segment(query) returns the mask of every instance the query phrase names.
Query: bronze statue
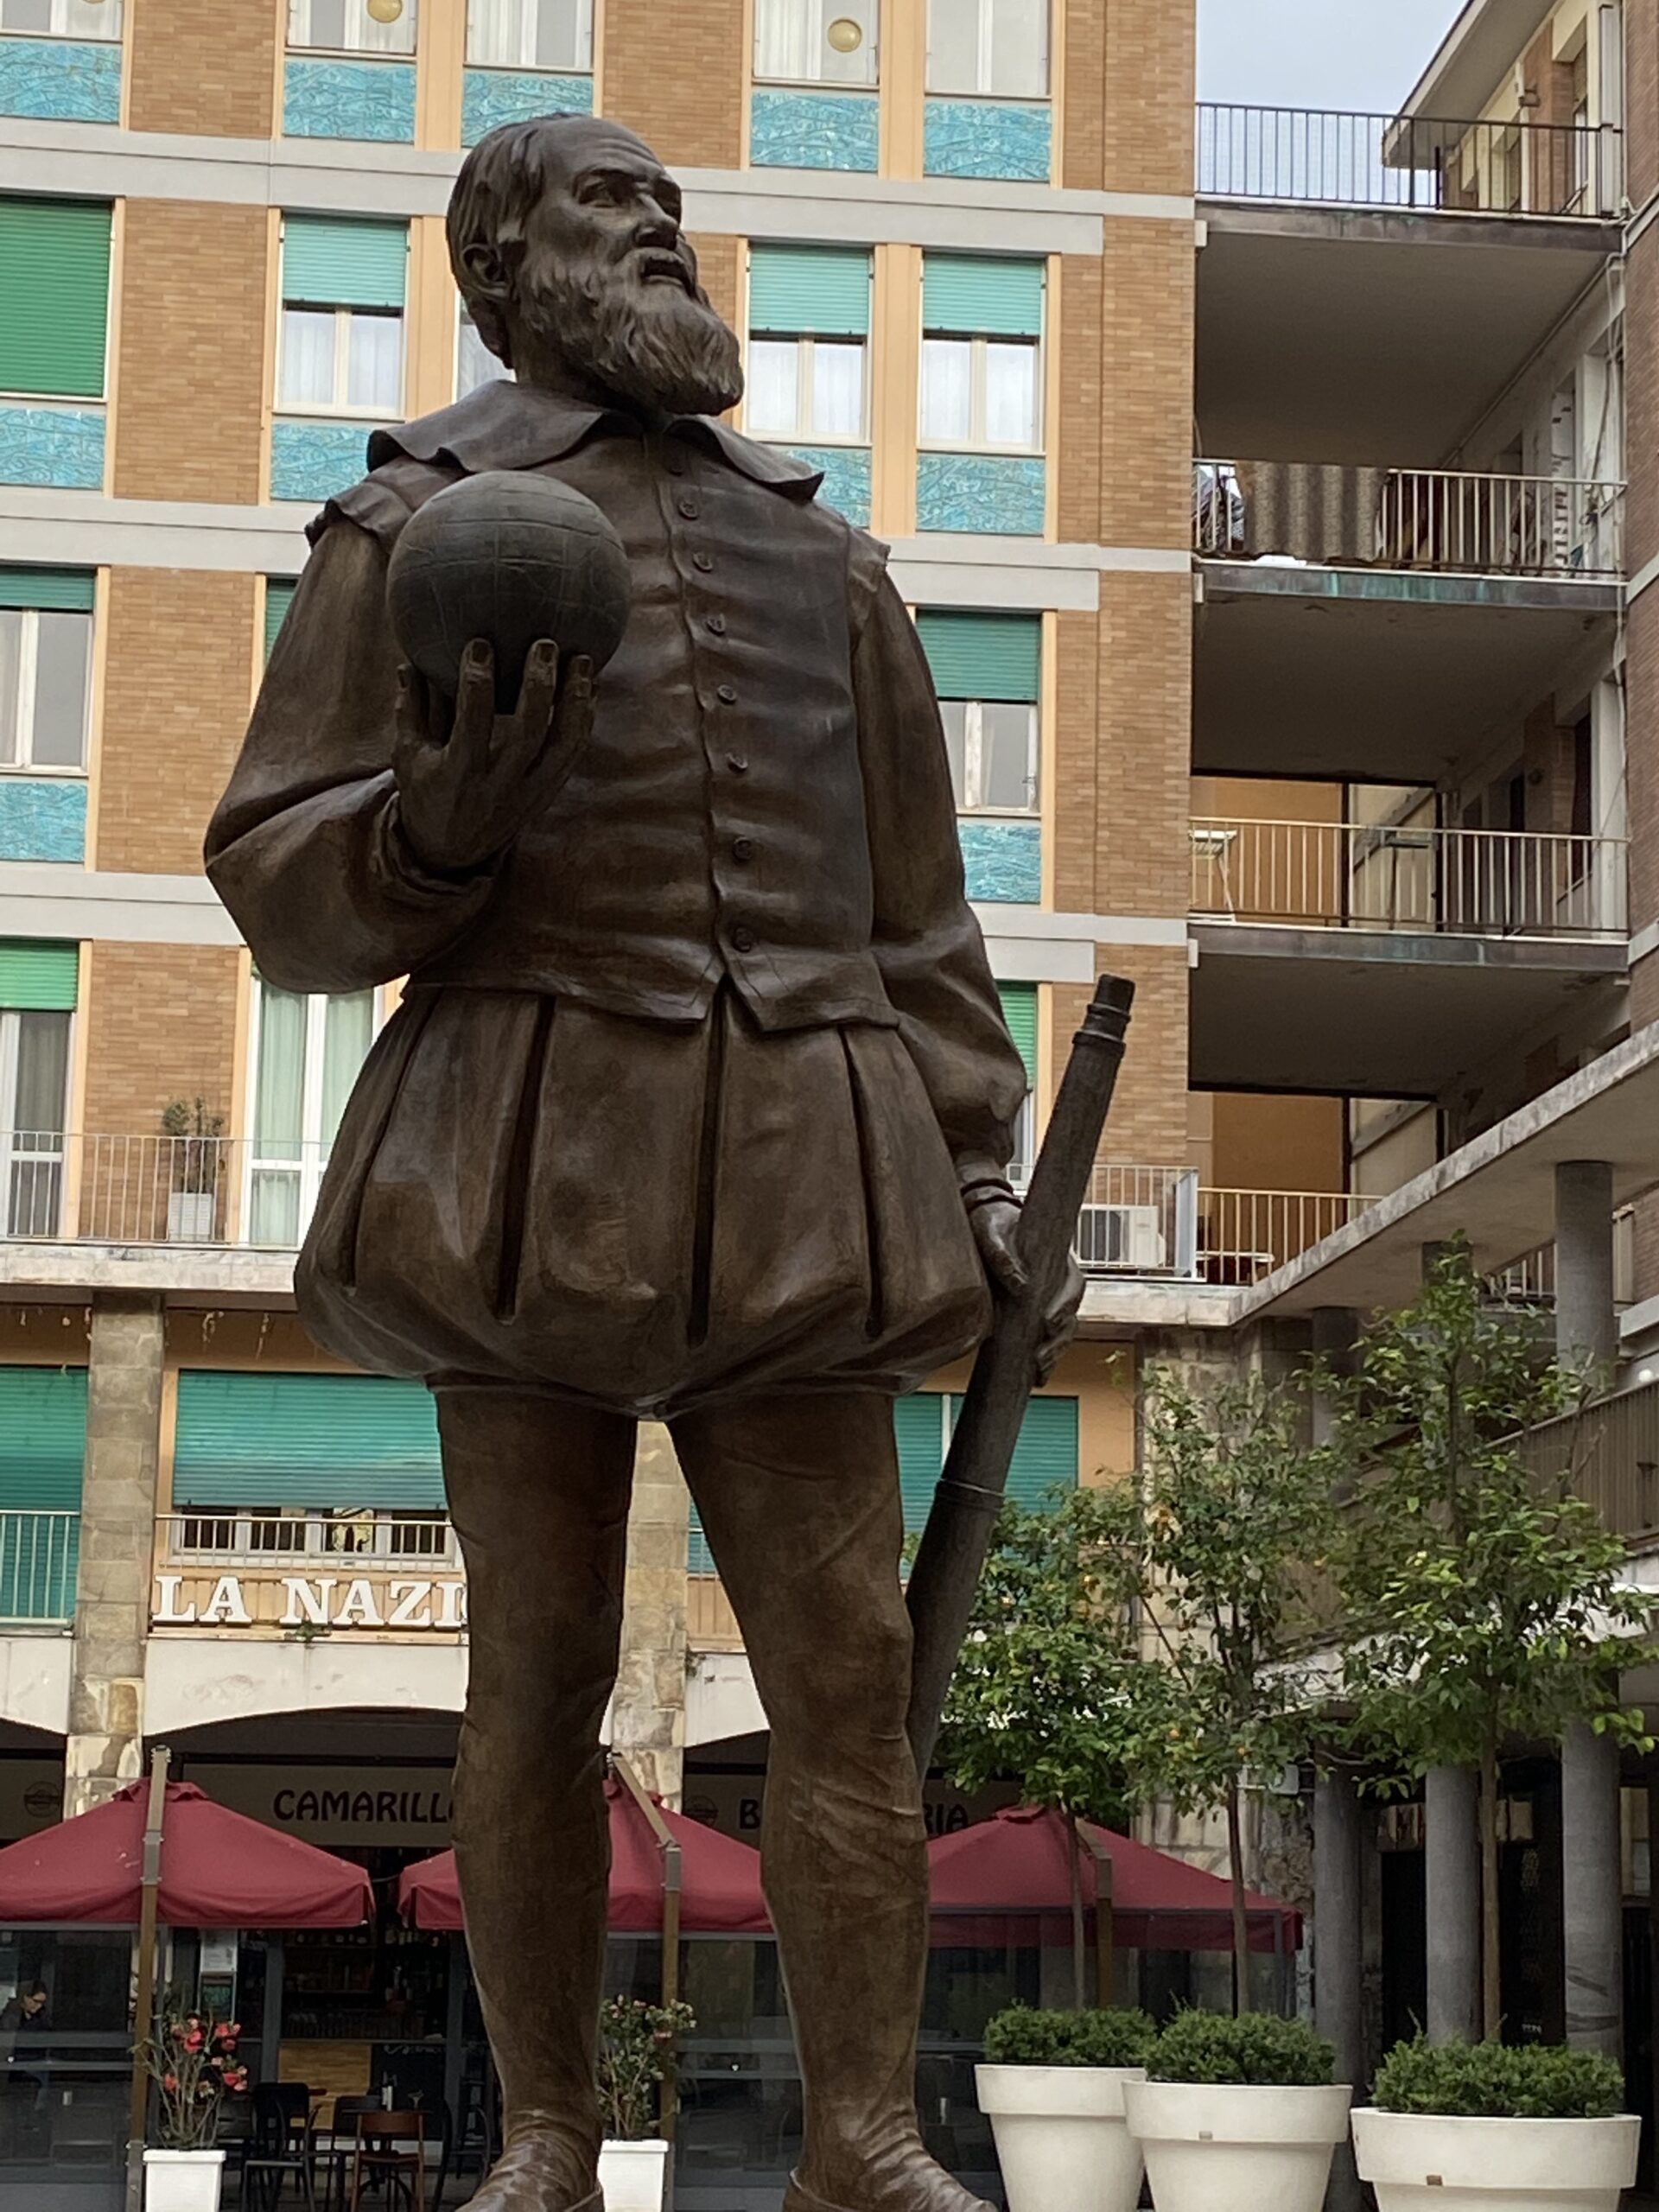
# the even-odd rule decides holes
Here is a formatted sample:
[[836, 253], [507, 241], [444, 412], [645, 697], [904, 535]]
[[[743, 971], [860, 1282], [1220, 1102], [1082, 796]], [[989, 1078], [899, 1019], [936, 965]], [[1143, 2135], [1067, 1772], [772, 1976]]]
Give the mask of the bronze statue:
[[[346, 1108], [296, 1278], [302, 1312], [320, 1343], [367, 1369], [423, 1376], [436, 1395], [448, 1496], [471, 1585], [470, 1680], [455, 1780], [456, 1834], [474, 1969], [507, 2109], [505, 2152], [474, 2202], [490, 2212], [597, 2209], [594, 2061], [607, 1912], [601, 1727], [616, 1668], [635, 1421], [666, 1421], [739, 1619], [772, 1731], [763, 1851], [804, 2080], [805, 2139], [791, 2212], [977, 2212], [921, 2145], [912, 2078], [926, 1940], [924, 1823], [905, 1727], [910, 1661], [891, 1398], [976, 1344], [1020, 1270], [1007, 1166], [1025, 1084], [964, 894], [947, 760], [926, 662], [877, 543], [817, 500], [815, 473], [715, 419], [741, 396], [738, 346], [699, 288], [677, 186], [637, 137], [605, 121], [558, 116], [498, 130], [467, 156], [448, 209], [451, 263], [481, 337], [517, 377], [369, 442], [370, 475], [327, 506], [207, 849], [211, 876], [273, 985], [334, 993], [410, 977]], [[410, 517], [447, 486], [484, 470], [542, 472], [588, 496], [626, 548], [632, 610], [608, 667], [537, 644], [513, 702], [498, 702], [488, 644], [467, 646], [454, 698], [400, 664], [386, 610], [387, 560]], [[1058, 1353], [1076, 1303], [1056, 1304], [1045, 1355]]]

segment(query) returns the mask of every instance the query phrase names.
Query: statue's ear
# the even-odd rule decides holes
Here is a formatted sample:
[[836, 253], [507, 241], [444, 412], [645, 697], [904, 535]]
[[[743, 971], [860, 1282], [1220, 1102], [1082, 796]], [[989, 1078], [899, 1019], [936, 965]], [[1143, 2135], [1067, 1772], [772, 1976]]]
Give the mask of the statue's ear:
[[510, 283], [503, 257], [496, 244], [485, 240], [474, 240], [461, 249], [460, 258], [472, 288], [480, 295], [505, 305], [510, 298]]

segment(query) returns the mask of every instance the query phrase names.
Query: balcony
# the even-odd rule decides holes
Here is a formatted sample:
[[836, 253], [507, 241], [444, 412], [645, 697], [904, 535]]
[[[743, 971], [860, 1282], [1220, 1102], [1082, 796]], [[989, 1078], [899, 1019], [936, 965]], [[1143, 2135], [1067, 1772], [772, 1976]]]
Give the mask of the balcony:
[[1286, 458], [1362, 461], [1380, 451], [1402, 462], [1433, 465], [1453, 448], [1622, 245], [1623, 138], [1612, 127], [1465, 120], [1211, 103], [1198, 108], [1197, 185], [1206, 241], [1198, 260], [1197, 413], [1210, 444]]
[[1623, 486], [1618, 481], [1470, 472], [1205, 461], [1195, 464], [1192, 536], [1204, 582], [1194, 647], [1194, 767], [1198, 773], [1438, 785], [1499, 712], [1548, 696], [1563, 667], [1601, 639], [1611, 645], [1621, 603]]
[[442, 1514], [392, 1515], [371, 1511], [281, 1515], [208, 1505], [158, 1516], [151, 1609], [153, 1628], [231, 1630], [308, 1637], [357, 1632], [458, 1637], [467, 1625], [465, 1574], [453, 1529]]
[[1430, 826], [1205, 819], [1192, 825], [1192, 911], [1198, 957], [1192, 996], [1192, 1082], [1200, 1087], [1433, 1097], [1459, 1071], [1478, 1065], [1543, 1022], [1564, 1018], [1588, 986], [1615, 986], [1625, 971], [1625, 846], [1618, 839], [1439, 829]]
[[1541, 1480], [1568, 1483], [1573, 1491], [1593, 1505], [1605, 1525], [1620, 1536], [1650, 1542], [1659, 1533], [1659, 1384], [1647, 1384], [1594, 1403], [1578, 1414], [1567, 1416], [1532, 1431], [1526, 1440], [1527, 1458]]
[[315, 1205], [327, 1154], [321, 1145], [240, 1138], [0, 1131], [0, 1194], [4, 1197], [3, 1232], [9, 1238], [106, 1243], [124, 1245], [246, 1246], [285, 1251], [298, 1248]]
[[76, 1606], [80, 1516], [76, 1511], [5, 1510], [0, 1512], [0, 1632], [44, 1627], [66, 1628], [73, 1623]]

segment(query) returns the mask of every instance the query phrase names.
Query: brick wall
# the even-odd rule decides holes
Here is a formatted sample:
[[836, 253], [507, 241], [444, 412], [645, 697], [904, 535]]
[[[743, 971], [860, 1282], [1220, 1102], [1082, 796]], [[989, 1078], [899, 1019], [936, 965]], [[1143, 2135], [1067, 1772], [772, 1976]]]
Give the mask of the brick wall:
[[1624, 77], [1626, 191], [1633, 207], [1640, 210], [1659, 188], [1659, 12], [1646, 0], [1637, 0], [1624, 10], [1625, 65]]
[[[1135, 984], [1135, 996], [1124, 1059], [1100, 1154], [1103, 1160], [1122, 1164], [1178, 1166], [1185, 1164], [1189, 1152], [1185, 1079], [1187, 1057], [1188, 970], [1185, 947], [1154, 947], [1097, 946], [1096, 971], [1127, 976]], [[1055, 1077], [1064, 1068], [1067, 1046], [1091, 994], [1088, 986], [1056, 985], [1052, 992]]]
[[743, 0], [680, 0], [667, 12], [658, 0], [606, 0], [603, 37], [604, 105], [607, 116], [639, 133], [668, 166], [738, 167], [743, 137], [742, 106], [745, 73]]
[[1190, 6], [1121, 5], [1113, 0], [1065, 0], [1063, 183], [1070, 188], [1185, 194], [1192, 192], [1196, 11]]
[[220, 0], [138, 0], [130, 16], [130, 127], [138, 131], [268, 138], [274, 131], [277, 58], [287, 10], [274, 0], [256, 0], [249, 6], [228, 10]]
[[1185, 918], [1190, 895], [1189, 825], [1191, 677], [1191, 580], [1185, 574], [1107, 574], [1102, 575], [1096, 671], [1100, 710], [1096, 758], [1099, 815], [1093, 911], [1114, 914]]
[[1061, 388], [1058, 533], [1063, 541], [1186, 549], [1191, 543], [1193, 254], [1190, 227], [1174, 221], [1108, 219], [1102, 259], [1065, 258], [1061, 279]]
[[690, 238], [698, 259], [700, 279], [714, 308], [732, 329], [737, 328], [740, 264], [745, 242], [731, 235], [696, 234]]
[[244, 576], [175, 570], [116, 569], [111, 577], [104, 737], [99, 766], [97, 857], [101, 868], [118, 871], [197, 874], [207, 823], [228, 776], [249, 714], [253, 668], [256, 579]]
[[201, 1097], [209, 1109], [229, 1115], [233, 1085], [238, 955], [235, 949], [101, 943], [92, 947], [89, 985], [83, 1012], [88, 1027], [89, 1057], [84, 1125], [88, 1134], [159, 1135], [161, 1114], [171, 1099]]
[[258, 500], [269, 225], [264, 209], [133, 199], [127, 203], [123, 247], [114, 486], [118, 497], [251, 502]]

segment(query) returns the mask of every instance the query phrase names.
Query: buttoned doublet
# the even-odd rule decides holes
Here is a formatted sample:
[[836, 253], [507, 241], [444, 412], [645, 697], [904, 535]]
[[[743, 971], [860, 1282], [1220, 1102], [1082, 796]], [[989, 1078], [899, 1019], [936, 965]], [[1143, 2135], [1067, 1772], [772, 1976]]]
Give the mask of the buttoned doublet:
[[[297, 1281], [312, 1330], [340, 1355], [382, 1370], [533, 1383], [632, 1412], [662, 1413], [764, 1387], [907, 1387], [982, 1333], [987, 1295], [958, 1185], [1004, 1166], [1024, 1083], [963, 890], [947, 763], [926, 664], [878, 544], [817, 501], [811, 472], [702, 417], [657, 428], [537, 391], [493, 384], [440, 415], [372, 441], [370, 476], [327, 507], [207, 847], [210, 873], [270, 982], [296, 990], [346, 991], [409, 976], [404, 1002], [372, 1052], [340, 1130]], [[391, 766], [397, 658], [384, 606], [386, 558], [410, 513], [445, 484], [490, 467], [543, 469], [592, 497], [623, 537], [633, 588], [628, 631], [597, 685], [594, 729], [556, 798], [492, 867], [461, 879], [430, 874], [403, 839]]]

